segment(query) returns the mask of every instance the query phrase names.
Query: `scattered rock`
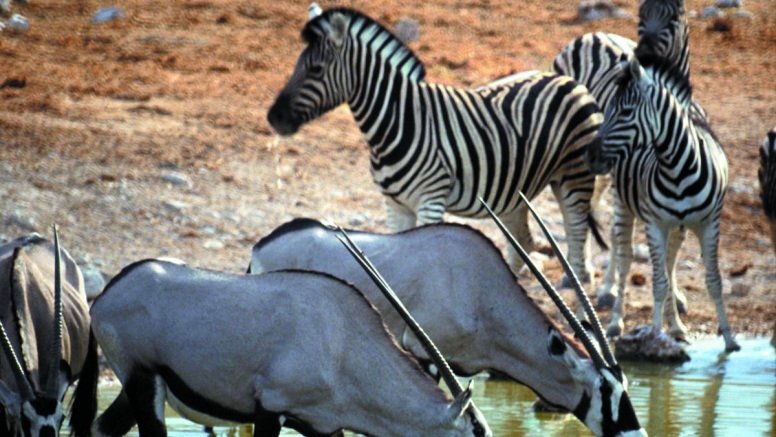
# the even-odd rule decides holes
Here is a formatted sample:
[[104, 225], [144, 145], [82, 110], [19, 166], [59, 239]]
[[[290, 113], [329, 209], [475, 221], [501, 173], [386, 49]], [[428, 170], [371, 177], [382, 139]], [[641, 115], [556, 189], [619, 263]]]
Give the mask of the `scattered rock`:
[[731, 277], [739, 277], [745, 275], [752, 264], [750, 263], [743, 264], [745, 265], [735, 267], [730, 270], [730, 273]]
[[167, 200], [165, 201], [164, 202], [164, 206], [168, 208], [177, 212], [179, 212], [188, 209], [191, 205], [188, 203], [183, 201], [173, 200]]
[[31, 216], [25, 214], [20, 210], [15, 210], [11, 215], [6, 221], [6, 226], [10, 226], [14, 225], [20, 228], [25, 231], [29, 232], [37, 230], [37, 223], [35, 218]]
[[13, 15], [6, 25], [7, 28], [19, 31], [27, 31], [30, 26], [29, 21], [24, 17], [18, 14], [13, 14]]
[[690, 357], [680, 343], [651, 325], [641, 325], [636, 327], [625, 335], [616, 340], [614, 344], [616, 358], [620, 360], [657, 362], [668, 363], [682, 363], [690, 360]]
[[634, 248], [634, 261], [642, 263], [646, 263], [650, 261], [650, 257], [649, 248], [647, 244], [640, 243], [642, 244], [636, 244]]
[[647, 280], [647, 279], [644, 275], [640, 273], [634, 272], [631, 276], [631, 284], [635, 286], [642, 286], [646, 284]]
[[743, 0], [718, 0], [716, 4], [717, 8], [739, 8], [743, 6]]
[[209, 239], [205, 241], [204, 241], [202, 245], [205, 249], [214, 250], [218, 250], [222, 249], [226, 246], [225, 245], [222, 241], [215, 239]]
[[189, 178], [185, 175], [181, 173], [175, 172], [169, 172], [162, 176], [162, 179], [166, 182], [178, 186], [191, 186], [191, 182]]
[[368, 218], [365, 214], [361, 213], [357, 213], [348, 221], [348, 225], [351, 226], [355, 227], [359, 227], [365, 223], [368, 219]]
[[416, 42], [420, 41], [420, 25], [418, 21], [413, 19], [407, 18], [402, 18], [397, 22], [396, 27], [396, 35], [403, 43], [407, 44], [412, 42]]
[[[11, 7], [10, 0], [0, 0], [0, 14], [6, 14], [10, 13]], [[0, 23], [0, 30], [2, 30], [3, 25], [4, 24]]]
[[754, 16], [752, 12], [743, 10], [737, 10], [733, 13], [735, 18], [744, 19], [752, 19]]
[[84, 265], [79, 265], [84, 281], [84, 286], [87, 298], [90, 301], [96, 298], [100, 294], [106, 283], [105, 277], [99, 269], [93, 264], [89, 263]]
[[750, 292], [752, 287], [749, 283], [742, 281], [734, 281], [731, 287], [731, 295], [738, 297], [746, 297]]
[[610, 0], [597, 0], [595, 1], [583, 1], [578, 6], [577, 12], [578, 20], [582, 22], [608, 18], [630, 18], [631, 15], [615, 5]]
[[724, 12], [723, 12], [718, 8], [714, 6], [707, 6], [702, 9], [701, 13], [701, 17], [706, 18], [721, 18], [725, 16]]
[[114, 6], [109, 6], [98, 9], [93, 16], [91, 23], [94, 24], [120, 19], [124, 17], [124, 12], [120, 9]]

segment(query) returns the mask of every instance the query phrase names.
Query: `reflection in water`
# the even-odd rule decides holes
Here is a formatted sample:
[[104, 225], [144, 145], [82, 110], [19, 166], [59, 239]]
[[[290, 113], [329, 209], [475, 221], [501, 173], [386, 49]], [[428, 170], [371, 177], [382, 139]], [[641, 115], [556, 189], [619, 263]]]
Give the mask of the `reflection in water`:
[[[713, 339], [696, 342], [687, 349], [693, 360], [680, 366], [645, 364], [632, 364], [624, 366], [630, 382], [630, 395], [641, 423], [651, 436], [712, 437], [776, 437], [776, 354], [766, 339], [738, 339], [743, 350], [729, 355], [719, 354], [722, 343]], [[495, 437], [527, 437], [593, 436], [584, 426], [570, 414], [534, 413], [531, 408], [537, 397], [529, 390], [512, 382], [476, 379], [474, 400], [487, 419]], [[208, 437], [202, 426], [180, 418], [169, 407], [166, 411], [169, 437]], [[213, 433], [219, 437], [252, 437], [252, 430], [250, 425], [237, 428], [216, 428]], [[106, 408], [120, 390], [118, 386], [100, 386], [100, 410]], [[284, 428], [281, 435], [285, 437], [299, 437], [295, 432]], [[133, 429], [129, 436], [137, 437], [137, 430]]]

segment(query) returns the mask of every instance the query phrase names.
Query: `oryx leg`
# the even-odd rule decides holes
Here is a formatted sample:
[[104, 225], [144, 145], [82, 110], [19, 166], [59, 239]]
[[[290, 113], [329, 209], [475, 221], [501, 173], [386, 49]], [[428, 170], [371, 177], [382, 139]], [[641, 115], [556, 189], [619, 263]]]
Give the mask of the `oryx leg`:
[[281, 431], [281, 428], [285, 419], [284, 417], [278, 414], [269, 412], [257, 405], [253, 426], [253, 437], [278, 437]]
[[167, 437], [164, 415], [164, 410], [166, 395], [166, 387], [160, 376], [156, 375], [145, 369], [135, 369], [130, 374], [124, 384], [124, 388], [137, 424], [140, 437]]
[[123, 387], [119, 394], [111, 404], [94, 423], [92, 429], [92, 433], [93, 437], [118, 437], [126, 435], [137, 422], [134, 415], [128, 398], [125, 390]]
[[738, 351], [740, 347], [733, 337], [731, 329], [727, 317], [722, 295], [722, 282], [718, 264], [719, 220], [718, 218], [703, 228], [699, 229], [696, 233], [700, 241], [702, 258], [704, 262], [706, 274], [706, 286], [709, 294], [715, 304], [719, 326], [719, 330], [725, 340], [727, 352]]
[[616, 278], [616, 290], [611, 292], [613, 283], [607, 283], [606, 278], [602, 287], [598, 292], [598, 307], [605, 307], [609, 304], [612, 308], [611, 320], [607, 330], [607, 336], [612, 337], [620, 336], [624, 328], [624, 302], [626, 285], [634, 255], [632, 242], [635, 222], [635, 217], [619, 203], [615, 195], [614, 220], [611, 233], [613, 248], [611, 249], [610, 262], [605, 277]]
[[664, 318], [669, 321], [670, 327], [668, 334], [675, 338], [684, 340], [686, 337], [686, 328], [678, 316], [682, 311], [679, 307], [681, 300], [687, 300], [684, 295], [678, 288], [676, 278], [676, 264], [678, 252], [685, 239], [686, 231], [685, 227], [680, 227], [671, 231], [668, 238], [667, 249], [667, 274], [669, 286], [669, 294], [664, 309]]

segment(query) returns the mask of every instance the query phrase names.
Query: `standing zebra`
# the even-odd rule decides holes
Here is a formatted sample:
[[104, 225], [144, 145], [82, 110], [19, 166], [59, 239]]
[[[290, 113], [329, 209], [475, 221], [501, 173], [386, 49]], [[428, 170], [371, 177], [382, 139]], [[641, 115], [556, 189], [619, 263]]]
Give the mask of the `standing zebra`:
[[645, 222], [653, 270], [653, 326], [661, 330], [664, 304], [670, 325], [669, 335], [686, 336], [686, 328], [678, 317], [674, 295], [667, 292], [676, 285], [674, 273], [677, 253], [689, 228], [698, 236], [706, 272], [706, 286], [715, 304], [721, 333], [724, 337], [727, 351], [740, 350], [731, 332], [722, 298], [722, 284], [717, 261], [720, 216], [728, 178], [728, 164], [723, 149], [703, 118], [687, 108], [689, 101], [679, 101], [669, 89], [687, 88], [686, 92], [677, 94], [689, 99], [691, 95], [687, 79], [675, 65], [654, 59], [652, 64], [642, 67], [636, 58], [626, 64], [596, 140], [588, 149], [586, 159], [591, 170], [598, 174], [612, 172], [616, 189], [615, 226], [621, 239], [615, 245], [627, 247], [619, 255], [620, 290], [613, 309], [608, 334], [615, 337], [622, 332], [624, 278], [629, 271], [632, 258], [631, 242], [634, 222], [637, 217]]
[[[553, 61], [553, 71], [570, 76], [587, 87], [604, 113], [617, 89], [616, 82], [621, 73], [622, 62], [634, 56], [646, 63], [649, 59], [661, 58], [675, 67], [689, 80], [689, 29], [683, 0], [642, 0], [639, 9], [638, 44], [630, 39], [611, 33], [589, 33], [577, 38], [562, 49]], [[632, 259], [632, 234], [620, 235], [618, 228], [612, 226], [610, 240], [628, 244], [613, 247], [601, 287], [597, 291], [599, 308], [611, 308], [618, 295], [614, 284], [627, 278], [618, 278], [618, 265], [626, 261], [624, 251], [629, 250]], [[673, 279], [669, 278], [672, 288], [671, 292], [676, 296], [679, 312], [686, 313], [686, 297]], [[689, 96], [676, 96], [680, 102], [686, 102], [698, 118], [706, 118], [706, 111]], [[600, 196], [609, 184], [609, 178], [598, 177], [591, 208], [596, 208]], [[670, 90], [675, 93], [689, 92], [690, 87], [681, 87]], [[621, 285], [619, 291], [625, 290]]]
[[[425, 70], [420, 60], [390, 32], [367, 16], [349, 9], [332, 9], [312, 18], [301, 33], [308, 45], [300, 55], [292, 76], [268, 113], [268, 121], [280, 135], [291, 135], [302, 125], [344, 102], [348, 103], [356, 121], [369, 144], [372, 177], [387, 200], [389, 219], [394, 230], [404, 230], [417, 225], [442, 221], [445, 212], [467, 217], [487, 217], [486, 212], [476, 197], [480, 196], [503, 217], [526, 250], [534, 248], [527, 221], [527, 207], [519, 201], [518, 189], [531, 199], [549, 184], [560, 205], [567, 237], [568, 256], [580, 278], [590, 280], [592, 269], [584, 250], [589, 225], [601, 243], [589, 206], [595, 179], [586, 167], [583, 159], [586, 146], [594, 138], [603, 117], [586, 89], [567, 77], [551, 73], [519, 75], [497, 85], [468, 90], [424, 82]], [[510, 253], [510, 264], [516, 272], [522, 265], [522, 260]]]
[[762, 205], [770, 230], [770, 235], [773, 249], [776, 250], [776, 126], [772, 131], [767, 134], [760, 149], [761, 164], [758, 173], [758, 177], [761, 189], [761, 197]]

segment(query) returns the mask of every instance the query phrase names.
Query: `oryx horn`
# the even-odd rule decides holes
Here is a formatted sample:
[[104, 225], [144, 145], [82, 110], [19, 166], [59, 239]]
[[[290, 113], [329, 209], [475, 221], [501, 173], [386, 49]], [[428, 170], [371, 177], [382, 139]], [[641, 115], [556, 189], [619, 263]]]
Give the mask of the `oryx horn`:
[[[559, 294], [533, 262], [525, 251], [485, 201], [480, 197], [478, 197], [479, 201], [483, 204], [487, 211], [494, 220], [502, 232], [521, 258], [531, 271], [551, 298], [582, 343], [589, 354], [596, 368], [600, 369], [609, 367], [596, 346], [594, 345], [587, 332]], [[558, 252], [558, 257], [563, 257], [562, 253]]]
[[453, 396], [456, 397], [463, 392], [463, 388], [458, 380], [450, 368], [447, 362], [428, 336], [407, 310], [391, 288], [367, 257], [350, 238], [343, 228], [338, 228], [345, 238], [338, 236], [337, 237], [367, 273], [381, 291], [397, 310], [415, 335], [438, 368], [441, 375]]
[[617, 365], [616, 359], [612, 353], [607, 339], [603, 332], [600, 321], [588, 297], [585, 292], [583, 287], [576, 274], [571, 267], [567, 260], [562, 254], [555, 240], [538, 214], [529, 201], [521, 191], [519, 194], [528, 207], [533, 216], [534, 216], [554, 251], [557, 254], [567, 276], [572, 279], [575, 291], [579, 300], [583, 306], [585, 312], [590, 320], [593, 330], [598, 342], [601, 346], [603, 356], [609, 365], [613, 367]]
[[60, 382], [59, 379], [60, 374], [59, 369], [62, 356], [62, 316], [63, 312], [62, 293], [62, 277], [61, 254], [57, 226], [53, 225], [54, 235], [55, 262], [54, 275], [54, 326], [53, 324], [54, 335], [51, 353], [52, 358], [49, 370], [46, 386], [46, 393], [53, 398], [58, 399]]

